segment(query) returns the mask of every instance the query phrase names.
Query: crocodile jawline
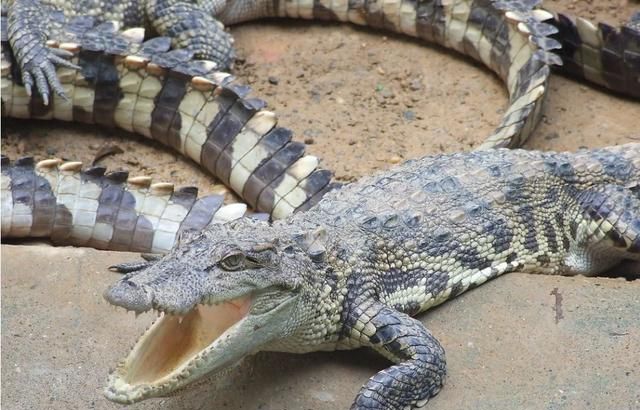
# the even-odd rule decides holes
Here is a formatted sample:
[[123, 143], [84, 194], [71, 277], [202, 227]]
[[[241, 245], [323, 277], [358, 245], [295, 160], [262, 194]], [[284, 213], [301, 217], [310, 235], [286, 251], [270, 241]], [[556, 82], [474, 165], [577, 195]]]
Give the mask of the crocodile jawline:
[[164, 314], [142, 335], [126, 358], [110, 376], [106, 393], [109, 398], [118, 402], [127, 403], [138, 401], [141, 395], [146, 397], [151, 390], [157, 392], [152, 396], [160, 396], [164, 387], [172, 384], [183, 375], [192, 375], [205, 362], [204, 358], [214, 350], [219, 341], [231, 337], [249, 315], [252, 300], [251, 296], [246, 296], [214, 305], [200, 304], [183, 316]]

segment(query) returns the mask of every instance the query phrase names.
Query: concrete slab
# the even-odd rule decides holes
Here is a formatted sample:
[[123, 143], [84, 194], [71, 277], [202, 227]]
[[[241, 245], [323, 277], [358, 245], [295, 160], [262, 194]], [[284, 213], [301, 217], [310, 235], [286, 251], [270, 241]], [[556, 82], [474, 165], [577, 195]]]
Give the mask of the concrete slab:
[[[469, 409], [483, 410], [510, 409], [609, 409], [630, 410], [640, 408], [640, 282], [603, 278], [573, 278], [510, 274], [463, 295], [421, 316], [422, 320], [439, 339], [447, 351], [449, 374], [446, 387], [428, 406], [428, 410]], [[136, 259], [137, 255], [72, 248], [2, 245], [2, 409], [115, 409], [123, 407], [106, 401], [101, 393], [109, 368], [121, 359], [152, 319], [148, 314], [137, 318], [108, 306], [101, 296], [102, 291], [119, 276], [106, 270], [111, 263]], [[249, 359], [219, 378], [219, 382], [191, 390], [177, 397], [152, 400], [128, 407], [132, 409], [228, 409], [295, 410], [346, 409], [364, 380], [388, 364], [370, 351], [322, 353], [303, 355], [261, 353]]]

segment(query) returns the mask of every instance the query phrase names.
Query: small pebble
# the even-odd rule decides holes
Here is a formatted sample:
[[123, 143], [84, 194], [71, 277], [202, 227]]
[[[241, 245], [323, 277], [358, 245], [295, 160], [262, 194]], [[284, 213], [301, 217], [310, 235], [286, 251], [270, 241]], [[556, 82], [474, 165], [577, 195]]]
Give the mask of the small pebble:
[[403, 119], [404, 119], [407, 121], [412, 121], [416, 119], [416, 113], [410, 110], [407, 110], [402, 112]]
[[386, 88], [382, 90], [380, 94], [385, 98], [392, 98], [395, 96], [392, 90]]
[[277, 77], [273, 76], [269, 76], [268, 78], [268, 82], [273, 85], [278, 85], [279, 81], [279, 79]]
[[412, 79], [409, 84], [409, 88], [413, 91], [419, 91], [423, 89], [423, 85], [420, 79], [416, 78], [414, 79]]
[[396, 155], [392, 155], [394, 156], [390, 157], [389, 162], [393, 164], [397, 164], [401, 162], [402, 160], [402, 158]]

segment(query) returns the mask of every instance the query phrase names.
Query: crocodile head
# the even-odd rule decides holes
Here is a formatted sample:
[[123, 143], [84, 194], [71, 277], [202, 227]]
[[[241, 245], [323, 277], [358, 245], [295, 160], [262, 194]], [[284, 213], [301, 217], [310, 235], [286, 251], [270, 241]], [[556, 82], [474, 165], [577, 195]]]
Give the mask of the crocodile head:
[[110, 374], [105, 394], [108, 399], [122, 403], [132, 403], [152, 397], [166, 396], [198, 380], [212, 376], [247, 355], [258, 351], [269, 342], [284, 338], [295, 325], [292, 321], [300, 296], [305, 273], [310, 271], [313, 261], [289, 240], [283, 240], [272, 225], [246, 218], [215, 226], [201, 232], [184, 235], [171, 252], [146, 270], [125, 276], [106, 291], [104, 296], [109, 303], [138, 313], [155, 310], [161, 317], [143, 334], [124, 361]]

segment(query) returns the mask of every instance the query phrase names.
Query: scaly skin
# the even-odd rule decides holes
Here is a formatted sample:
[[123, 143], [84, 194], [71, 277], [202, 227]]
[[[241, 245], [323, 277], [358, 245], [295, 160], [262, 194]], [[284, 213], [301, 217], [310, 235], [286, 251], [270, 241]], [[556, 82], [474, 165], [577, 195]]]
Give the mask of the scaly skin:
[[57, 0], [15, 0], [6, 2], [7, 13], [8, 36], [22, 70], [22, 80], [29, 94], [35, 85], [47, 105], [50, 95], [49, 87], [59, 95], [64, 95], [64, 90], [56, 77], [54, 65], [59, 64], [69, 67], [71, 66], [55, 54], [56, 49], [47, 47], [44, 41], [48, 39], [61, 40], [67, 36], [67, 22], [113, 22], [125, 28], [134, 27], [143, 27], [162, 36], [170, 37], [174, 48], [184, 48], [199, 58], [217, 61], [221, 70], [229, 67], [234, 57], [230, 36], [224, 32], [222, 25], [215, 20], [212, 13], [216, 11], [211, 1], [193, 2], [176, 0], [124, 1], [111, 1], [85, 0], [81, 2]]
[[[231, 50], [213, 16], [226, 24], [267, 16], [335, 19], [401, 32], [454, 48], [481, 61], [496, 72], [508, 86], [511, 103], [501, 124], [482, 148], [521, 145], [540, 118], [550, 66], [560, 61], [551, 51], [560, 45], [548, 35], [574, 31], [563, 59], [574, 67], [569, 71], [631, 95], [637, 92], [637, 31], [632, 24], [619, 31], [572, 21], [532, 8], [536, 2], [461, 1], [454, 5], [437, 2], [249, 2], [186, 4], [171, 1], [111, 3], [88, 10], [96, 18], [75, 17], [74, 2], [47, 2], [64, 10], [59, 14], [33, 0], [15, 0], [7, 10], [9, 49], [3, 35], [2, 114], [28, 118], [57, 118], [119, 126], [157, 139], [193, 158], [277, 218], [311, 207], [310, 211], [273, 224], [245, 219], [222, 225], [215, 208], [189, 220], [198, 203], [192, 189], [174, 191], [171, 186], [120, 174], [105, 175], [100, 167], [81, 172], [79, 163], [19, 161], [9, 168], [3, 158], [2, 200], [3, 229], [19, 236], [45, 235], [62, 243], [166, 252], [178, 237], [180, 244], [158, 263], [121, 266], [132, 272], [105, 295], [114, 304], [139, 312], [154, 309], [169, 313], [148, 331], [110, 379], [106, 397], [125, 403], [173, 393], [257, 350], [304, 351], [372, 347], [397, 364], [371, 378], [356, 398], [353, 409], [420, 407], [441, 388], [445, 370], [444, 351], [435, 338], [411, 316], [503, 273], [517, 270], [563, 274], [595, 274], [624, 259], [639, 260], [638, 144], [572, 155], [497, 151], [426, 158], [328, 195], [318, 206], [312, 206], [329, 188], [329, 178], [289, 143], [289, 130], [279, 128], [260, 100], [245, 98], [247, 91], [216, 71], [208, 61], [197, 65], [192, 56], [217, 59], [203, 48], [209, 41]], [[141, 30], [118, 31], [112, 20], [126, 27], [141, 26], [165, 36], [144, 43]], [[198, 20], [207, 21], [215, 34], [202, 33]], [[277, 173], [259, 172], [274, 162]], [[110, 22], [95, 25], [103, 14]], [[28, 98], [33, 86], [41, 94]], [[49, 88], [70, 100], [51, 95]], [[53, 64], [66, 66], [55, 73]]]
[[[153, 138], [191, 158], [230, 187], [252, 207], [277, 219], [310, 207], [334, 186], [329, 171], [318, 169], [318, 158], [304, 155], [304, 146], [291, 140], [291, 131], [278, 126], [275, 114], [265, 110], [265, 101], [247, 96], [249, 89], [233, 81], [228, 74], [216, 72], [213, 62], [192, 59], [191, 53], [182, 49], [169, 51], [170, 37], [158, 37], [144, 42], [144, 31], [135, 28], [120, 32], [111, 24], [96, 25], [95, 16], [76, 16], [70, 4], [60, 3], [67, 20], [54, 28], [55, 40], [52, 45], [73, 54], [72, 62], [80, 67], [80, 72], [64, 67], [56, 73], [69, 100], [56, 97], [46, 106], [45, 95], [29, 97], [28, 89], [20, 85], [16, 71], [21, 55], [29, 55], [34, 49], [13, 48], [3, 42], [2, 97], [2, 115], [23, 118], [58, 119], [115, 126]], [[64, 165], [65, 177], [60, 179], [51, 163], [20, 171], [21, 183], [13, 183], [10, 170], [3, 170], [2, 206], [4, 213], [2, 232], [5, 237], [46, 236], [61, 244], [93, 244], [102, 248], [165, 252], [183, 229], [184, 215], [192, 210], [183, 201], [177, 205], [171, 188], [159, 195], [146, 195], [147, 187], [134, 182], [136, 195], [124, 202], [103, 190], [114, 185], [102, 169], [81, 173], [79, 163]], [[543, 22], [550, 15], [521, 8], [509, 15], [503, 9], [486, 2], [465, 0], [458, 9], [440, 9], [438, 19], [424, 21], [415, 8], [412, 15], [406, 8], [400, 25], [388, 28], [442, 43], [480, 59], [501, 75], [509, 87], [512, 103], [498, 128], [481, 147], [521, 145], [540, 118], [549, 72], [548, 64], [555, 58], [528, 40], [530, 30], [552, 30]], [[126, 26], [139, 22], [142, 8], [124, 4], [107, 8], [103, 15]], [[349, 15], [354, 22], [376, 25], [381, 16], [379, 11], [367, 10], [354, 3]], [[30, 0], [12, 4], [8, 14], [9, 21], [29, 38], [31, 27], [20, 30], [19, 8], [33, 9], [37, 2]], [[292, 3], [278, 14], [292, 13], [292, 8], [306, 16], [305, 4]], [[230, 5], [218, 13], [230, 21], [239, 18]], [[495, 26], [485, 29], [474, 13], [490, 17]], [[439, 18], [456, 19], [445, 31]], [[159, 14], [164, 2], [147, 6]], [[119, 175], [114, 180], [124, 183], [127, 176]], [[204, 218], [198, 226], [206, 225]]]
[[[584, 63], [585, 72], [620, 80], [615, 84], [633, 95], [639, 71], [632, 66], [636, 54], [634, 25], [619, 32], [601, 25], [607, 36], [590, 31], [589, 23], [578, 19], [574, 29], [571, 21], [516, 1], [507, 4], [465, 0], [452, 7], [430, 7], [386, 2], [381, 9], [373, 3], [331, 3], [330, 7], [299, 2], [284, 3], [255, 2], [205, 3], [188, 7], [173, 1], [109, 3], [99, 11], [95, 2], [82, 3], [83, 14], [78, 16], [78, 2], [53, 1], [41, 3], [36, 0], [21, 0], [9, 3], [5, 27], [11, 47], [3, 40], [2, 79], [2, 115], [21, 118], [58, 119], [115, 126], [153, 138], [188, 156], [233, 189], [250, 206], [277, 219], [310, 207], [333, 187], [329, 171], [318, 169], [318, 159], [304, 154], [304, 146], [291, 141], [291, 130], [277, 126], [277, 117], [264, 109], [266, 102], [247, 96], [249, 88], [235, 83], [227, 74], [215, 72], [215, 62], [193, 59], [193, 55], [221, 60], [215, 50], [231, 56], [230, 46], [212, 33], [203, 33], [191, 17], [206, 11], [228, 23], [269, 16], [284, 16], [352, 21], [420, 37], [466, 53], [486, 64], [505, 80], [512, 100], [497, 130], [478, 148], [522, 145], [541, 117], [551, 63], [560, 61], [547, 51], [559, 45], [550, 36], [558, 25], [562, 32], [574, 32], [591, 39], [582, 43], [590, 52], [575, 47], [580, 35], [569, 35], [573, 69]], [[65, 218], [86, 211], [94, 213], [83, 220], [83, 229], [76, 230], [66, 223], [68, 234], [53, 236], [59, 244], [96, 243], [111, 249], [121, 249], [123, 240], [112, 232], [126, 230], [126, 243], [132, 249], [166, 251], [181, 229], [173, 221], [161, 246], [154, 246], [147, 236], [134, 235], [137, 224], [157, 232], [160, 225], [138, 212], [139, 224], [127, 223], [125, 228], [115, 226], [120, 208], [99, 200], [88, 209], [74, 209], [75, 200], [62, 201], [53, 183], [47, 200], [55, 200]], [[16, 197], [8, 190], [10, 177], [3, 175], [3, 236], [50, 236], [56, 213], [38, 214], [40, 206], [34, 198]], [[55, 96], [49, 105], [47, 91], [40, 86], [40, 95], [30, 97], [30, 83], [23, 76], [30, 76], [40, 85], [55, 78], [54, 90], [63, 91], [68, 100]], [[170, 35], [143, 42], [144, 30], [135, 28], [120, 33], [112, 22], [128, 27], [138, 24], [153, 32]], [[157, 196], [156, 216], [172, 206], [170, 195]], [[589, 54], [606, 53], [608, 63], [593, 68], [594, 58], [585, 59], [577, 55]], [[66, 187], [69, 193], [82, 192], [83, 175], [75, 168], [73, 189]], [[55, 55], [73, 56], [55, 73], [49, 63], [57, 62]], [[92, 179], [100, 191], [106, 183], [101, 177]], [[29, 180], [33, 182], [40, 176], [36, 166]], [[44, 20], [52, 24], [32, 26], [34, 21]], [[598, 35], [608, 40], [600, 44], [593, 44]], [[32, 228], [33, 221], [51, 229]], [[107, 208], [112, 210], [110, 215], [96, 213]], [[176, 27], [189, 33], [183, 38]], [[172, 42], [179, 50], [169, 51]], [[172, 14], [178, 8], [184, 14]], [[212, 43], [202, 42], [203, 35]]]
[[[314, 208], [273, 223], [243, 219], [210, 227], [201, 232], [186, 235], [164, 259], [142, 271], [128, 274], [104, 294], [110, 303], [138, 312], [153, 310], [165, 312], [109, 378], [107, 398], [124, 404], [171, 393], [195, 381], [214, 374], [248, 354], [262, 350], [293, 352], [371, 347], [396, 364], [372, 377], [357, 396], [351, 409], [396, 409], [420, 407], [441, 388], [445, 373], [444, 351], [432, 334], [411, 317], [504, 273], [515, 271], [570, 275], [595, 275], [625, 260], [640, 261], [640, 143], [576, 153], [548, 153], [517, 150], [498, 150], [426, 157], [328, 193]], [[169, 337], [179, 331], [181, 340], [198, 340], [188, 353]], [[173, 365], [159, 369], [154, 364], [158, 357], [166, 357]], [[179, 325], [176, 314], [185, 317]]]
[[[572, 19], [562, 14], [553, 14], [540, 9], [535, 13], [530, 13], [540, 1], [513, 0], [508, 2], [490, 0], [447, 4], [428, 1], [417, 6], [409, 2], [388, 1], [380, 3], [352, 2], [281, 2], [277, 0], [248, 0], [231, 2], [224, 0], [202, 0], [192, 1], [170, 0], [84, 1], [80, 3], [66, 0], [11, 0], [2, 5], [8, 8], [9, 39], [14, 49], [19, 50], [18, 61], [23, 72], [22, 79], [29, 90], [35, 85], [45, 100], [49, 100], [49, 86], [60, 95], [65, 94], [55, 76], [54, 64], [71, 66], [60, 57], [68, 57], [67, 53], [45, 47], [44, 39], [60, 40], [65, 34], [65, 21], [79, 17], [118, 23], [124, 27], [144, 27], [162, 36], [170, 36], [174, 47], [188, 49], [198, 57], [216, 61], [221, 69], [228, 68], [235, 54], [232, 47], [232, 39], [222, 30], [222, 26], [265, 17], [288, 17], [352, 22], [424, 38], [458, 50], [483, 62], [500, 75], [504, 76], [482, 51], [476, 42], [484, 36], [491, 47], [501, 44], [497, 51], [501, 54], [508, 37], [502, 37], [500, 23], [505, 17], [492, 10], [503, 10], [512, 13], [506, 18], [520, 22], [526, 22], [531, 39], [541, 50], [553, 50], [562, 47], [560, 54], [566, 66], [563, 71], [639, 99], [640, 94], [638, 58], [640, 54], [640, 13], [636, 14], [629, 23], [618, 29], [603, 23], [596, 25], [582, 18]], [[542, 60], [552, 62], [557, 61], [541, 53]], [[478, 32], [469, 31], [476, 24]], [[542, 21], [549, 25], [538, 25]]]
[[[25, 85], [24, 92], [29, 96], [33, 87], [39, 90], [34, 109], [14, 107], [3, 115], [39, 117], [47, 110], [37, 106], [47, 104], [51, 98], [50, 88], [58, 95], [73, 99], [75, 94], [65, 88], [53, 69], [55, 64], [80, 67], [85, 72], [90, 61], [61, 61], [61, 56], [69, 57], [80, 48], [126, 56], [129, 49], [120, 38], [115, 43], [113, 32], [120, 28], [143, 27], [149, 36], [156, 34], [167, 37], [175, 48], [185, 50], [185, 55], [214, 61], [221, 68], [227, 67], [233, 53], [229, 36], [220, 28], [220, 23], [229, 24], [266, 17], [286, 17], [343, 21], [408, 35], [454, 49], [483, 63], [500, 77], [508, 88], [510, 104], [500, 124], [479, 148], [521, 146], [541, 119], [550, 66], [562, 64], [562, 60], [552, 52], [566, 43], [568, 48], [564, 56], [570, 67], [570, 72], [635, 97], [640, 96], [638, 60], [640, 34], [632, 23], [619, 31], [607, 26], [597, 28], [585, 20], [579, 19], [574, 23], [563, 16], [550, 13], [536, 7], [537, 1], [462, 0], [453, 4], [431, 1], [420, 3], [408, 1], [385, 0], [381, 2], [321, 2], [260, 0], [231, 2], [206, 0], [186, 3], [175, 0], [112, 2], [86, 2], [14, 0], [7, 11], [9, 41], [21, 73], [8, 78], [9, 69], [3, 70], [3, 80]], [[119, 93], [114, 89], [100, 108], [117, 106]], [[101, 113], [109, 124], [129, 129], [108, 111]], [[17, 93], [15, 100], [25, 100], [18, 87], [10, 87], [9, 94]], [[84, 111], [92, 107], [85, 102], [73, 101], [74, 106], [81, 105]], [[116, 81], [108, 75], [113, 88], [124, 80], [122, 75]], [[104, 80], [99, 75], [97, 81], [87, 85], [99, 88]], [[52, 23], [35, 27], [29, 22], [42, 20]], [[130, 78], [128, 88], [137, 89]], [[565, 35], [556, 34], [559, 28]], [[188, 93], [178, 99], [188, 98]]]
[[[37, 0], [20, 0], [9, 4], [5, 25], [11, 46], [3, 40], [2, 79], [2, 115], [20, 118], [57, 119], [115, 126], [153, 138], [185, 154], [230, 187], [252, 207], [277, 219], [310, 207], [332, 188], [329, 171], [318, 169], [318, 158], [304, 155], [304, 146], [291, 140], [291, 130], [277, 126], [277, 116], [264, 109], [266, 102], [247, 96], [249, 88], [236, 83], [226, 74], [215, 72], [215, 62], [191, 59], [194, 49], [198, 56], [216, 58], [216, 53], [203, 46], [197, 25], [187, 15], [208, 11], [227, 23], [273, 15], [297, 17], [333, 18], [378, 27], [417, 36], [458, 50], [484, 62], [506, 80], [512, 100], [499, 127], [479, 148], [521, 145], [541, 118], [550, 64], [557, 59], [546, 51], [558, 44], [547, 36], [555, 30], [549, 23], [564, 22], [560, 30], [573, 31], [590, 38], [597, 37], [583, 20], [573, 30], [570, 21], [516, 2], [508, 4], [464, 0], [456, 6], [432, 9], [438, 18], [424, 20], [426, 10], [404, 3], [400, 15], [392, 2], [378, 10], [374, 3], [310, 7], [305, 3], [278, 3], [279, 9], [269, 2], [202, 3], [200, 9], [174, 15], [167, 11], [179, 7], [176, 2], [110, 3], [99, 11], [94, 3], [82, 2], [83, 15], [78, 15], [78, 2], [50, 1], [45, 8]], [[56, 193], [57, 185], [53, 183], [47, 200], [55, 200], [65, 218], [87, 210], [94, 214], [83, 220], [83, 229], [76, 230], [66, 223], [67, 234], [54, 236], [57, 244], [95, 243], [111, 249], [122, 249], [121, 239], [113, 236], [118, 218], [119, 207], [99, 201], [89, 209], [74, 209], [75, 200], [63, 201]], [[3, 232], [4, 237], [50, 236], [56, 213], [37, 214], [42, 207], [35, 198], [17, 197], [7, 190], [11, 178], [3, 174]], [[616, 51], [607, 54], [611, 67], [601, 63], [598, 73], [620, 79], [618, 86], [633, 93], [638, 71], [629, 71], [625, 61], [634, 62], [634, 28], [619, 31], [606, 30]], [[154, 251], [153, 240], [134, 235], [137, 224], [157, 231], [160, 223], [145, 221], [146, 215], [137, 213], [140, 224], [126, 223], [126, 235], [137, 239], [123, 241], [132, 249]], [[41, 80], [54, 78], [68, 100], [55, 96], [49, 105], [46, 91], [31, 98], [25, 75]], [[33, 59], [48, 59], [49, 52], [73, 57], [55, 72]], [[135, 28], [120, 33], [110, 21], [126, 27], [142, 24], [150, 30], [171, 35], [143, 42], [144, 30]], [[76, 167], [66, 181], [68, 193], [81, 193], [82, 175]], [[166, 251], [181, 229], [174, 222], [157, 250]], [[173, 205], [170, 194], [156, 197], [158, 216]], [[182, 27], [190, 33], [185, 39], [168, 29], [168, 25]], [[230, 47], [210, 33], [211, 43], [231, 53]], [[110, 184], [100, 176], [90, 178], [99, 190]], [[45, 172], [35, 167], [29, 181], [34, 182]], [[600, 50], [591, 42], [584, 42], [592, 55]], [[573, 66], [594, 61], [575, 57]], [[32, 229], [33, 220], [51, 229]], [[52, 24], [33, 26], [32, 22], [44, 19]], [[112, 210], [109, 215], [96, 213], [107, 208]], [[168, 51], [172, 41], [180, 50]], [[74, 188], [68, 188], [70, 178], [74, 178]], [[575, 43], [579, 35], [567, 35]], [[29, 195], [36, 195], [34, 183]], [[582, 53], [574, 46], [574, 56]], [[93, 224], [101, 220], [101, 229]], [[110, 20], [98, 26], [101, 19]]]
[[[120, 127], [159, 141], [190, 158], [231, 188], [253, 208], [277, 218], [307, 208], [319, 200], [322, 194], [333, 187], [330, 172], [319, 168], [318, 158], [305, 154], [305, 144], [292, 141], [293, 131], [278, 125], [277, 115], [265, 109], [265, 101], [249, 95], [250, 89], [234, 80], [229, 74], [216, 71], [213, 62], [193, 59], [183, 50], [169, 50], [171, 39], [161, 36], [143, 42], [143, 30], [133, 29], [121, 33], [100, 31], [90, 26], [84, 29], [82, 47], [74, 44], [75, 56], [73, 60], [82, 67], [80, 73], [68, 68], [58, 70], [58, 74], [69, 100], [55, 97], [52, 104], [44, 105], [40, 96], [28, 97], [25, 88], [15, 82], [12, 73], [16, 66], [10, 49], [3, 42], [2, 101], [2, 115], [21, 118], [56, 119]], [[31, 220], [54, 217], [36, 214], [35, 185], [31, 183], [30, 199], [17, 200], [8, 188], [11, 184], [7, 169], [3, 169], [3, 197], [4, 222], [21, 204], [28, 204], [30, 211], [29, 218], [20, 218], [9, 225], [3, 224], [2, 233], [8, 237], [22, 237], [31, 235]], [[92, 170], [93, 175], [84, 175], [77, 163], [66, 171], [65, 193], [80, 193], [82, 184], [89, 180], [98, 192], [111, 183], [103, 177], [104, 171]], [[56, 200], [66, 214], [75, 214], [74, 200], [62, 201], [57, 193], [59, 179], [50, 165], [31, 167], [29, 181], [34, 182], [41, 176], [51, 181], [48, 198]], [[170, 197], [157, 196], [154, 200], [164, 202], [155, 208], [169, 207]], [[109, 243], [112, 239], [103, 228], [99, 242]], [[118, 208], [112, 206], [113, 211], [107, 220], [115, 222]], [[94, 211], [107, 203], [103, 201], [85, 210]], [[116, 180], [124, 183], [128, 176], [119, 175]], [[72, 234], [66, 244], [77, 243]], [[134, 242], [134, 248], [145, 245]], [[15, 212], [25, 216], [24, 210]], [[94, 215], [93, 220], [101, 219]]]

